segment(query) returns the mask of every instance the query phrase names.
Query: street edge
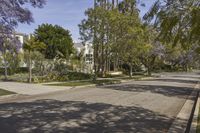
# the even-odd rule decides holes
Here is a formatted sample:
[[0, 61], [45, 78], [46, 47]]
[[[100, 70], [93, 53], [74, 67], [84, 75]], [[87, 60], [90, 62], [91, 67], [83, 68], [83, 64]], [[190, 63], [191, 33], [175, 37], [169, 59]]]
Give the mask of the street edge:
[[176, 133], [178, 132], [187, 133], [189, 132], [192, 119], [191, 119], [193, 115], [195, 109], [196, 103], [198, 96], [199, 83], [197, 83], [194, 88], [194, 89], [190, 95], [189, 95], [181, 109], [173, 122], [168, 131], [168, 133]]
[[200, 105], [200, 97], [198, 92], [198, 96], [195, 108], [194, 114], [192, 120], [190, 131], [190, 133], [196, 133], [197, 132], [198, 120], [199, 111]]

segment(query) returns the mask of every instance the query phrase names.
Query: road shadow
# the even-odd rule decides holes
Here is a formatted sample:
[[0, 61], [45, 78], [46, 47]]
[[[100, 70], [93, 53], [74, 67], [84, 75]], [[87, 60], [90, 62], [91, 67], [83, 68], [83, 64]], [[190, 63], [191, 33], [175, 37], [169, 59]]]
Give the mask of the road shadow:
[[[195, 76], [184, 75], [180, 76], [182, 75], [174, 75], [170, 77], [181, 78], [188, 78], [200, 80], [200, 76]], [[198, 74], [200, 75], [200, 73]]]
[[198, 79], [192, 80], [176, 79], [169, 79], [171, 78], [167, 79], [169, 78], [165, 78], [163, 79], [154, 79], [154, 81], [160, 81], [165, 82], [169, 82], [182, 83], [195, 84], [196, 84], [200, 81]]
[[[70, 101], [64, 102], [53, 100], [42, 100], [26, 103], [20, 103], [0, 104], [0, 131], [3, 133], [69, 133], [80, 133], [78, 132], [87, 133], [106, 133], [119, 132], [123, 133], [126, 132], [133, 133], [137, 132], [148, 133], [165, 133], [169, 128], [174, 118], [170, 118], [140, 107], [132, 107], [116, 106], [108, 104], [98, 103], [91, 103]], [[177, 127], [176, 131], [178, 132], [181, 131], [181, 127]]]
[[145, 92], [149, 91], [148, 92], [161, 94], [165, 96], [172, 97], [184, 98], [185, 99], [189, 96], [194, 89], [193, 87], [184, 87], [174, 86], [170, 85], [170, 82], [169, 85], [152, 85], [148, 84], [150, 85], [133, 84], [122, 84], [124, 85], [120, 84], [111, 86], [112, 85], [108, 86], [102, 86], [98, 88], [105, 89], [110, 89], [123, 91], [138, 92]]

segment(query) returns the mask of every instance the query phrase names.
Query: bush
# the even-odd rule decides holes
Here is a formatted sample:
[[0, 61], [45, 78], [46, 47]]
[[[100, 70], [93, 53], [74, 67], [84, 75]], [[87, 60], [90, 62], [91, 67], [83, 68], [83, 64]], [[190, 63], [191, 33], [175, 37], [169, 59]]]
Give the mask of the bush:
[[[10, 70], [12, 69], [10, 68], [8, 68], [8, 75], [12, 75], [18, 73], [28, 73], [28, 68], [26, 67], [19, 67], [18, 69], [17, 67], [15, 71]], [[4, 75], [5, 69], [4, 68], [0, 68], [0, 75]]]
[[[60, 75], [60, 73], [56, 72], [50, 72], [50, 73], [44, 76], [39, 76], [33, 75], [32, 79], [33, 83], [37, 83], [52, 82], [54, 81], [61, 82], [72, 80], [89, 80], [93, 78], [94, 77], [90, 74], [83, 73], [77, 72], [68, 72], [64, 75]], [[11, 81], [23, 82], [27, 82], [28, 78], [28, 73], [24, 73], [26, 72], [26, 68], [21, 68], [19, 72], [20, 72], [20, 73], [8, 76], [8, 79]], [[2, 74], [0, 78], [0, 79], [4, 79], [3, 73], [4, 75], [4, 69], [0, 69], [0, 74], [2, 71]]]
[[67, 65], [63, 63], [56, 63], [54, 68], [54, 72], [55, 70], [59, 75], [63, 76], [61, 75], [66, 75], [68, 71], [68, 65]]
[[83, 73], [77, 72], [68, 72], [66, 76], [67, 76], [69, 80], [85, 80], [92, 79], [92, 75], [90, 74]]
[[4, 68], [0, 68], [0, 75], [4, 75], [4, 70], [5, 72]]
[[69, 72], [65, 75], [59, 75], [58, 73], [54, 72], [52, 72], [45, 76], [38, 76], [33, 78], [33, 82], [37, 83], [50, 82], [55, 81], [62, 82], [72, 80], [87, 80], [92, 79], [92, 75], [83, 73], [75, 72]]
[[[28, 76], [28, 74], [26, 73], [18, 73], [20, 74], [8, 75], [8, 81], [22, 82], [27, 82]], [[0, 76], [0, 79], [3, 80], [4, 80], [4, 76], [2, 76], [4, 75]]]
[[28, 73], [29, 69], [28, 71], [28, 67], [20, 67], [18, 68], [17, 68], [15, 73]]

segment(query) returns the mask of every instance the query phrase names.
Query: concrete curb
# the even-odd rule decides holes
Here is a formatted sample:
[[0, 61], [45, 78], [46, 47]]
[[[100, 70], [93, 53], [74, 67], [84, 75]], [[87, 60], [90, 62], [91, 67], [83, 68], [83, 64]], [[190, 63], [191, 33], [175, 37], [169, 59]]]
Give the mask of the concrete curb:
[[191, 116], [193, 112], [195, 105], [193, 104], [197, 103], [195, 101], [197, 97], [198, 91], [197, 91], [199, 87], [199, 82], [194, 88], [194, 89], [190, 95], [187, 99], [182, 108], [175, 119], [168, 131], [168, 133], [180, 133], [178, 132], [182, 133], [187, 132], [188, 128], [188, 124], [191, 124], [187, 122], [190, 122]]
[[191, 133], [196, 133], [197, 132], [198, 118], [199, 111], [200, 105], [200, 96], [198, 96], [197, 102], [195, 108], [194, 114], [191, 125], [190, 132]]

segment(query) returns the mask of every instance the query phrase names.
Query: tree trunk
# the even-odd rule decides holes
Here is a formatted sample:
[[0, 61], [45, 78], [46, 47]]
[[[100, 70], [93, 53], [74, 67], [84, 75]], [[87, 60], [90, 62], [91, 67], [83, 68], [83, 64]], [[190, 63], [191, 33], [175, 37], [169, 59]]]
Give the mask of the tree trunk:
[[129, 76], [132, 77], [133, 68], [131, 64], [129, 65], [130, 69], [129, 72]]
[[94, 0], [94, 7], [98, 6], [97, 5], [97, 2], [98, 1]]
[[147, 72], [148, 76], [151, 76], [151, 67], [149, 65], [147, 68]]
[[32, 81], [32, 65], [31, 56], [31, 52], [29, 50], [29, 77], [28, 82], [31, 83]]
[[188, 65], [187, 64], [183, 67], [185, 68], [185, 72], [188, 72]]
[[8, 80], [8, 66], [7, 68], [8, 65], [6, 59], [6, 54], [5, 56], [6, 52], [3, 52], [3, 56], [4, 66], [4, 77], [5, 79], [3, 80]]
[[114, 56], [113, 67], [113, 71], [116, 71], [116, 60]]
[[151, 74], [153, 67], [156, 57], [157, 56], [153, 56], [151, 61], [149, 61], [151, 62], [146, 64], [148, 64], [147, 68], [148, 76], [151, 76]]
[[[94, 72], [96, 76], [99, 71], [99, 56], [98, 58], [99, 54], [99, 47], [97, 42], [96, 41], [97, 36], [96, 31], [96, 29], [94, 29], [94, 37], [93, 41], [94, 49], [93, 53], [94, 55], [94, 70], [96, 72]], [[96, 28], [97, 23], [96, 20], [97, 22], [96, 17], [95, 15], [94, 20], [94, 24]], [[98, 7], [97, 6], [97, 0], [94, 0], [94, 8]]]
[[115, 0], [112, 0], [112, 9], [114, 9], [115, 5]]
[[4, 67], [5, 71], [4, 73], [5, 79], [6, 80], [8, 80], [8, 70], [7, 65], [6, 63]]

